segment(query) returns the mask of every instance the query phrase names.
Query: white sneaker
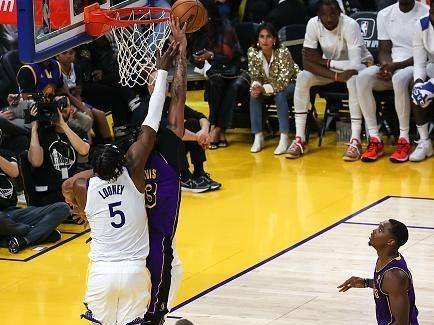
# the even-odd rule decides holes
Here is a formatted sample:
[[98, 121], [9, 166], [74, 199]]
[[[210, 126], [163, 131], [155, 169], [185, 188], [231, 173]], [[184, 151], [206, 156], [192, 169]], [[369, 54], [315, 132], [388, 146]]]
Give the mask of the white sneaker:
[[429, 157], [433, 156], [433, 152], [432, 143], [430, 139], [426, 139], [428, 140], [420, 140], [417, 142], [418, 144], [414, 151], [410, 154], [409, 159], [410, 161], [417, 162], [422, 161]]
[[252, 153], [256, 153], [261, 151], [264, 146], [264, 137], [262, 133], [259, 133], [255, 134], [254, 142], [250, 150]]
[[288, 135], [284, 133], [281, 133], [280, 135], [280, 139], [279, 143], [274, 152], [274, 155], [279, 155], [283, 154], [287, 152], [289, 146]]

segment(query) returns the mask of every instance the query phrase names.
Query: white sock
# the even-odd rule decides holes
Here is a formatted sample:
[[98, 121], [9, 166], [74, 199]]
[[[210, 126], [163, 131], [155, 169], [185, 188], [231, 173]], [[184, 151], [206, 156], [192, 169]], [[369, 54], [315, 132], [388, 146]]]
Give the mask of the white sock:
[[429, 127], [428, 123], [424, 123], [426, 124], [419, 126], [418, 124], [417, 126], [418, 132], [420, 136], [420, 140], [427, 140], [429, 137]]
[[370, 137], [374, 137], [378, 139], [379, 141], [380, 139], [380, 135], [377, 127], [374, 129], [368, 129], [368, 132]]
[[406, 129], [400, 128], [400, 138], [404, 138], [408, 141], [406, 142], [410, 142], [409, 135], [409, 128], [404, 128]]
[[351, 128], [352, 132], [351, 139], [357, 139], [360, 143], [360, 137], [362, 129], [362, 119], [351, 119]]
[[296, 137], [300, 137], [304, 143], [305, 141], [305, 134], [307, 118], [307, 112], [305, 113], [295, 113], [296, 134]]

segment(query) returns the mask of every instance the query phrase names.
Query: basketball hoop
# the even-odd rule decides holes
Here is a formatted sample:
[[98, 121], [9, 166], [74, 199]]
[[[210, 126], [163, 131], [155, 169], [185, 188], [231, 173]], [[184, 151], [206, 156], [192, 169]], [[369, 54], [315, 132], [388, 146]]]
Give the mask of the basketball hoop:
[[153, 83], [152, 73], [156, 68], [156, 63], [157, 53], [161, 51], [170, 33], [170, 27], [168, 23], [170, 15], [170, 8], [146, 7], [123, 8], [117, 9], [100, 9], [98, 2], [89, 6], [84, 9], [84, 19], [86, 26], [86, 33], [92, 36], [99, 37], [109, 32], [117, 46], [117, 59], [119, 66], [120, 83], [124, 86], [132, 87], [136, 85], [143, 85]]

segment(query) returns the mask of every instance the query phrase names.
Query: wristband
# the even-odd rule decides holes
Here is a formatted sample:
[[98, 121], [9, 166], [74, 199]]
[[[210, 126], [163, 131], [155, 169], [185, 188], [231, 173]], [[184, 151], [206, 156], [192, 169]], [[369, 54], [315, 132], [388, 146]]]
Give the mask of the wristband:
[[364, 287], [367, 288], [369, 287], [369, 280], [370, 279], [366, 278], [364, 280]]

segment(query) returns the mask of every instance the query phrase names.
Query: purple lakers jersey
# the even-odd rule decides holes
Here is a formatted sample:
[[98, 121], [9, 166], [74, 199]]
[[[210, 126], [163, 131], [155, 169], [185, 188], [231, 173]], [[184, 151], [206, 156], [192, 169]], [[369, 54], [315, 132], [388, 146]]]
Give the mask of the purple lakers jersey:
[[374, 296], [376, 307], [376, 316], [378, 325], [385, 325], [392, 324], [395, 320], [390, 309], [389, 296], [382, 291], [382, 284], [385, 273], [393, 269], [398, 269], [404, 272], [409, 277], [409, 288], [408, 293], [410, 306], [409, 325], [419, 325], [417, 318], [418, 312], [415, 302], [415, 293], [411, 274], [403, 257], [399, 254], [396, 258], [389, 262], [384, 268], [379, 271], [375, 270], [374, 277]]
[[[149, 219], [156, 218], [158, 218], [167, 214], [168, 210], [178, 209], [179, 205], [179, 199], [173, 200], [180, 197], [180, 175], [165, 159], [159, 151], [154, 150], [149, 157], [144, 173], [146, 186], [146, 204], [149, 214]], [[171, 211], [171, 215], [177, 214], [177, 211]], [[149, 220], [151, 224], [153, 222]]]

